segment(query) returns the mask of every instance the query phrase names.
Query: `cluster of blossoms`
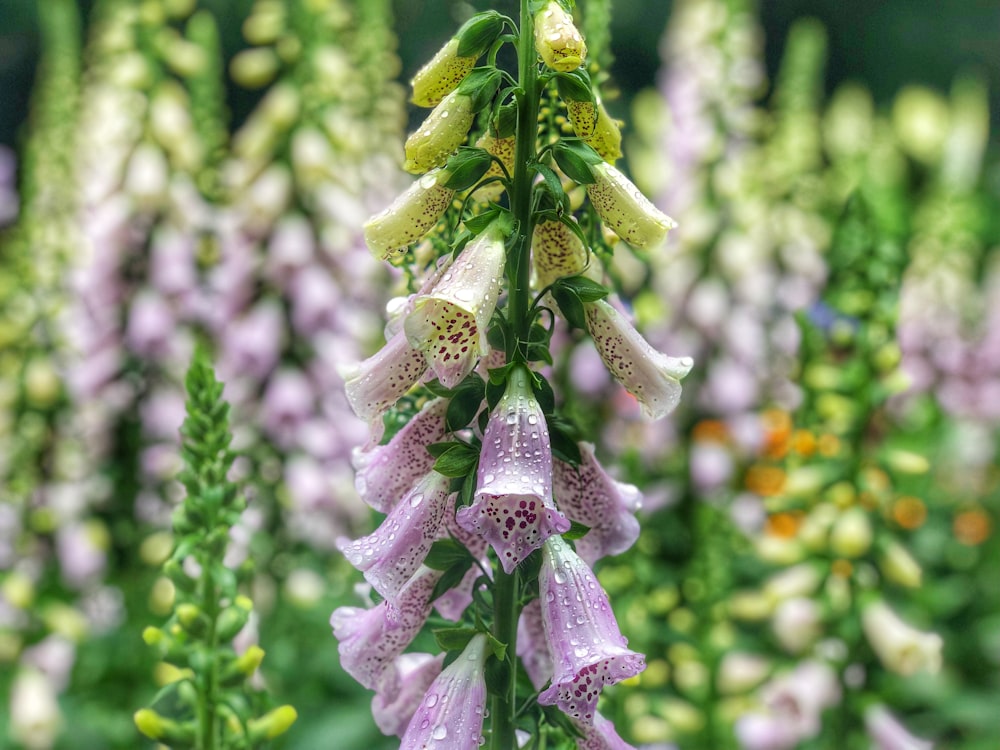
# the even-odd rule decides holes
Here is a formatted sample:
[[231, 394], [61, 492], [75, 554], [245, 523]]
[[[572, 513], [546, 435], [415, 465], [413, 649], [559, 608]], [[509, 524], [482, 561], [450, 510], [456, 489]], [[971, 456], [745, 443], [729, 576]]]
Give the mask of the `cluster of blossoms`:
[[[369, 505], [387, 516], [375, 532], [358, 540], [340, 539], [337, 544], [379, 597], [370, 607], [338, 607], [331, 619], [344, 670], [375, 693], [372, 710], [382, 731], [402, 736], [402, 748], [474, 748], [483, 743], [487, 696], [492, 698], [492, 748], [513, 748], [515, 726], [531, 730], [535, 746], [547, 732], [567, 730], [581, 748], [628, 748], [596, 707], [602, 689], [643, 670], [645, 657], [629, 649], [591, 565], [598, 559], [627, 550], [638, 536], [639, 489], [614, 481], [556, 408], [557, 398], [549, 382], [550, 342], [555, 314], [588, 333], [607, 368], [652, 419], [674, 410], [692, 360], [659, 354], [637, 333], [603, 285], [583, 275], [598, 268], [586, 234], [604, 227], [635, 247], [657, 249], [673, 225], [600, 152], [617, 127], [596, 100], [583, 65], [588, 51], [565, 2], [522, 2], [521, 25], [493, 11], [474, 15], [413, 79], [414, 103], [434, 109], [406, 142], [406, 169], [423, 176], [365, 226], [365, 238], [374, 256], [397, 263], [423, 263], [428, 272], [410, 296], [393, 305], [383, 349], [345, 372], [347, 397], [356, 414], [368, 422], [372, 436], [355, 458], [357, 490]], [[545, 81], [556, 82], [581, 139], [559, 139], [539, 124], [539, 102]], [[435, 631], [440, 646], [458, 659], [406, 651], [435, 610], [456, 626]], [[518, 81], [495, 66], [497, 51], [508, 41], [518, 45]], [[543, 713], [532, 698], [517, 695], [518, 655], [542, 706], [557, 706], [561, 714]], [[400, 430], [385, 435], [386, 414], [397, 414], [403, 398], [419, 409]], [[574, 217], [566, 189], [574, 183], [584, 186], [590, 205]], [[463, 145], [481, 128], [476, 147]], [[502, 674], [487, 686], [486, 673]]]

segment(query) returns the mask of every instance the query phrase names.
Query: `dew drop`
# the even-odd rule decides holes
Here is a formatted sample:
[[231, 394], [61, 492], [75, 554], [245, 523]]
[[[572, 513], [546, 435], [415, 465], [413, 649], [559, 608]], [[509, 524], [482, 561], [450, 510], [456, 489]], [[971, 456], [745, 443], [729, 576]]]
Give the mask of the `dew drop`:
[[431, 737], [436, 740], [443, 740], [447, 735], [447, 728], [443, 725], [439, 725], [431, 732]]
[[424, 498], [423, 493], [416, 493], [412, 495], [409, 502], [411, 507], [416, 507], [420, 505]]

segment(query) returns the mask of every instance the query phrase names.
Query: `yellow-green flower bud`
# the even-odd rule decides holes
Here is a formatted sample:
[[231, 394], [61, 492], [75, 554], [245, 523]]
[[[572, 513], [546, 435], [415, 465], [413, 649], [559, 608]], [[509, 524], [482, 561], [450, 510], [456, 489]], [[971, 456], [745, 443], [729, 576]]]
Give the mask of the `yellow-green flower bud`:
[[450, 174], [442, 170], [433, 170], [416, 181], [387, 208], [367, 221], [364, 226], [364, 236], [370, 251], [379, 259], [386, 260], [395, 255], [404, 253], [411, 244], [421, 239], [434, 227], [451, 204], [455, 191], [443, 186]]
[[454, 91], [447, 95], [435, 108], [416, 131], [407, 138], [404, 146], [406, 159], [404, 169], [410, 173], [419, 174], [443, 165], [449, 156], [453, 152], [465, 141], [474, 119], [473, 102], [470, 96]]
[[559, 72], [570, 72], [583, 64], [587, 54], [587, 49], [583, 37], [575, 25], [571, 15], [562, 8], [556, 0], [551, 0], [548, 4], [534, 15], [534, 42], [537, 53], [548, 67]]
[[453, 91], [475, 65], [477, 56], [458, 56], [459, 40], [457, 37], [452, 39], [439, 50], [436, 55], [417, 72], [410, 83], [413, 89], [412, 102], [420, 107], [433, 107], [440, 103], [444, 97]]
[[252, 89], [262, 88], [271, 82], [275, 77], [280, 67], [281, 63], [277, 55], [271, 47], [261, 47], [243, 50], [235, 55], [230, 64], [230, 73], [234, 81], [241, 86]]
[[141, 709], [134, 714], [133, 718], [136, 726], [141, 733], [152, 740], [161, 740], [169, 744], [190, 743], [194, 738], [194, 726], [186, 723], [182, 724], [162, 716], [153, 710], [148, 709]]
[[283, 705], [273, 710], [261, 717], [248, 722], [249, 738], [251, 742], [259, 742], [266, 739], [272, 739], [286, 732], [297, 719], [297, 712], [291, 705]]
[[905, 548], [897, 542], [892, 541], [887, 546], [879, 562], [879, 566], [886, 579], [899, 585], [909, 588], [918, 588], [922, 582], [922, 570], [919, 564]]
[[873, 539], [873, 532], [868, 513], [862, 508], [856, 506], [843, 512], [834, 524], [830, 536], [830, 549], [836, 555], [848, 558], [857, 558], [866, 553], [870, 547]]
[[590, 167], [595, 181], [585, 187], [592, 204], [606, 226], [631, 245], [640, 248], [656, 247], [665, 239], [669, 230], [676, 226], [676, 222], [653, 205], [628, 178], [612, 165], [605, 163], [600, 163]]
[[234, 637], [246, 624], [252, 609], [252, 603], [247, 597], [239, 596], [233, 606], [228, 607], [221, 612], [216, 621], [216, 632], [219, 639], [227, 641]]
[[532, 241], [532, 257], [538, 288], [544, 288], [562, 277], [579, 275], [587, 268], [589, 253], [588, 249], [572, 229], [561, 221], [542, 221], [535, 225]]
[[190, 603], [182, 603], [176, 607], [176, 613], [178, 622], [186, 632], [196, 635], [199, 635], [207, 631], [208, 625], [208, 619], [198, 606]]

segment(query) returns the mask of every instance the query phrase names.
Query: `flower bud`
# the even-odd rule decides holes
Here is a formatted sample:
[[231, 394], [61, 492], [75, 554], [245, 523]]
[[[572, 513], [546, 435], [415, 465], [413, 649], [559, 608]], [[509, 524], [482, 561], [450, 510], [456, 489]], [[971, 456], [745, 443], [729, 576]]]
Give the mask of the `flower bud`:
[[423, 237], [435, 226], [452, 202], [454, 191], [443, 186], [450, 174], [442, 170], [433, 170], [416, 181], [387, 208], [364, 223], [364, 237], [370, 250], [378, 259], [385, 260], [395, 255], [404, 253], [410, 245]]
[[600, 163], [590, 166], [595, 182], [586, 186], [587, 193], [595, 209], [607, 227], [613, 230], [621, 239], [638, 248], [656, 247], [665, 239], [669, 230], [676, 226], [676, 222], [653, 205], [624, 174], [610, 164]]
[[188, 744], [193, 741], [195, 732], [193, 724], [181, 724], [173, 720], [165, 718], [153, 710], [148, 708], [137, 711], [133, 717], [135, 725], [142, 734], [151, 739], [170, 744]]
[[868, 513], [862, 508], [855, 506], [843, 512], [834, 524], [830, 534], [830, 549], [836, 555], [848, 558], [856, 558], [865, 554], [871, 546], [873, 539], [873, 532]]
[[886, 579], [899, 585], [909, 588], [916, 588], [920, 586], [922, 581], [922, 570], [919, 564], [902, 545], [894, 540], [888, 544], [879, 561], [879, 566]]
[[770, 661], [759, 655], [743, 652], [730, 652], [725, 655], [719, 665], [717, 680], [717, 686], [721, 694], [730, 695], [744, 693], [760, 684], [768, 675], [773, 667]]
[[548, 4], [534, 15], [534, 42], [537, 53], [548, 67], [559, 72], [570, 72], [583, 64], [587, 54], [587, 49], [583, 38], [573, 22], [572, 16], [562, 8], [556, 0], [551, 0]]
[[815, 600], [802, 597], [798, 597], [782, 601], [776, 608], [772, 622], [772, 630], [778, 642], [785, 651], [792, 654], [801, 654], [818, 639], [820, 633], [821, 615], [819, 606]]
[[252, 603], [246, 596], [240, 596], [235, 599], [234, 605], [226, 608], [219, 616], [216, 622], [216, 629], [217, 637], [222, 641], [229, 641], [247, 624], [252, 608]]
[[230, 73], [234, 81], [241, 86], [251, 89], [256, 89], [264, 87], [274, 79], [280, 68], [281, 63], [277, 55], [271, 47], [262, 47], [242, 50], [234, 56], [230, 64]]
[[283, 705], [258, 718], [248, 721], [249, 738], [251, 743], [256, 743], [268, 739], [272, 739], [286, 732], [297, 719], [297, 712], [291, 705]]
[[453, 91], [475, 65], [477, 56], [458, 56], [459, 40], [456, 36], [443, 46], [428, 63], [417, 72], [411, 82], [413, 93], [411, 101], [416, 105], [422, 107], [433, 107], [440, 103], [444, 97]]
[[458, 91], [454, 91], [446, 96], [434, 109], [417, 130], [408, 137], [404, 145], [406, 160], [403, 168], [410, 173], [419, 174], [443, 165], [449, 155], [453, 152], [465, 141], [474, 119], [473, 98]]

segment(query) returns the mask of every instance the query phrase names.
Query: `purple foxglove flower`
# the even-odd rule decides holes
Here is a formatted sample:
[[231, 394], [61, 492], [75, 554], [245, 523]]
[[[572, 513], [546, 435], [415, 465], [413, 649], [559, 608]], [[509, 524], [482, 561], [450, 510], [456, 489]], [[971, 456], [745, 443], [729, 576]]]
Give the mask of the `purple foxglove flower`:
[[581, 558], [590, 565], [602, 557], [619, 554], [632, 546], [638, 537], [640, 529], [634, 514], [641, 505], [642, 495], [636, 486], [617, 482], [605, 472], [594, 455], [594, 445], [587, 443], [580, 443], [581, 463], [577, 469], [561, 461], [554, 461], [554, 494], [562, 511], [572, 519], [589, 527], [589, 531], [576, 542], [576, 549]]
[[[472, 593], [475, 582], [483, 572], [479, 566], [473, 564], [458, 585], [450, 589], [435, 600], [434, 606], [440, 615], [446, 619], [457, 622], [471, 603], [473, 598]], [[490, 569], [485, 554], [488, 545], [485, 539], [459, 526], [454, 514], [449, 512], [445, 514], [445, 520], [440, 537], [451, 536], [465, 546], [472, 556], [480, 560], [488, 573]]]
[[384, 672], [372, 701], [372, 713], [376, 724], [383, 734], [402, 736], [429, 687], [441, 672], [445, 654], [434, 655], [426, 653], [406, 653], [396, 658], [392, 664]]
[[466, 247], [458, 258], [441, 277], [430, 292], [419, 295], [413, 303], [413, 309], [404, 322], [404, 329], [411, 346], [424, 352], [429, 365], [444, 386], [454, 387], [471, 372], [477, 360], [489, 352], [485, 333], [496, 306], [505, 259], [504, 234], [499, 222], [494, 222]]
[[358, 417], [368, 422], [372, 432], [371, 445], [376, 444], [381, 437], [384, 428], [381, 417], [391, 407], [421, 378], [427, 367], [423, 353], [411, 347], [405, 335], [401, 332], [391, 338], [379, 352], [362, 362], [342, 369], [341, 373], [345, 380], [345, 391], [352, 409]]
[[337, 546], [353, 566], [364, 573], [365, 578], [386, 599], [394, 600], [411, 576], [423, 562], [432, 544], [439, 534], [450, 493], [450, 478], [431, 470], [396, 505], [377, 530], [372, 534], [355, 541], [339, 539]]
[[432, 748], [447, 748], [451, 750], [476, 750], [480, 747], [487, 695], [484, 668], [487, 651], [487, 637], [481, 633], [474, 636], [456, 661], [443, 670], [428, 690], [408, 726], [401, 743], [400, 750], [428, 750]]
[[932, 750], [933, 746], [932, 742], [913, 736], [884, 705], [873, 705], [866, 710], [864, 716], [865, 727], [869, 736], [875, 744], [876, 750]]
[[645, 668], [645, 656], [627, 648], [627, 640], [621, 633], [607, 597], [590, 568], [560, 536], [552, 536], [542, 546], [542, 563], [538, 578], [544, 630], [556, 666], [551, 686], [538, 696], [541, 705], [556, 705], [572, 718], [586, 725], [593, 725], [598, 696], [602, 688], [638, 674]]
[[352, 456], [352, 463], [356, 471], [355, 486], [362, 499], [375, 510], [382, 513], [389, 513], [398, 501], [418, 480], [429, 472], [434, 465], [435, 459], [425, 448], [430, 444], [443, 440], [445, 433], [445, 419], [448, 403], [447, 399], [435, 399], [427, 403], [385, 446], [377, 446], [367, 451], [355, 449]]
[[130, 308], [125, 338], [134, 351], [144, 358], [162, 358], [169, 353], [169, 345], [176, 328], [175, 316], [166, 300], [158, 294], [149, 290], [143, 290], [136, 295]]
[[273, 375], [265, 391], [259, 418], [269, 436], [283, 448], [288, 449], [293, 445], [299, 429], [315, 410], [315, 394], [313, 386], [306, 375], [297, 369], [284, 368]]
[[601, 357], [613, 377], [638, 400], [645, 415], [652, 419], [658, 419], [670, 413], [679, 403], [681, 392], [680, 379], [687, 375], [694, 363], [690, 357], [673, 358], [657, 351], [643, 338], [618, 310], [603, 300], [585, 303], [586, 321], [590, 334]]
[[523, 367], [512, 368], [506, 391], [491, 413], [484, 437], [473, 505], [459, 509], [456, 517], [460, 526], [483, 537], [494, 548], [504, 570], [509, 573], [527, 556], [553, 534], [563, 533], [570, 528], [570, 521], [556, 507], [552, 498], [552, 455], [545, 417], [532, 391], [529, 372]]
[[406, 649], [423, 626], [431, 610], [431, 594], [442, 573], [422, 566], [409, 580], [400, 593], [394, 606], [387, 599], [368, 609], [346, 606], [335, 609], [330, 620], [334, 636], [339, 640], [338, 649], [342, 668], [361, 685], [369, 689], [375, 689], [388, 666]]
[[618, 734], [612, 722], [595, 711], [593, 724], [588, 726], [579, 722], [573, 722], [584, 735], [576, 740], [578, 750], [636, 750], [633, 746], [623, 740]]

